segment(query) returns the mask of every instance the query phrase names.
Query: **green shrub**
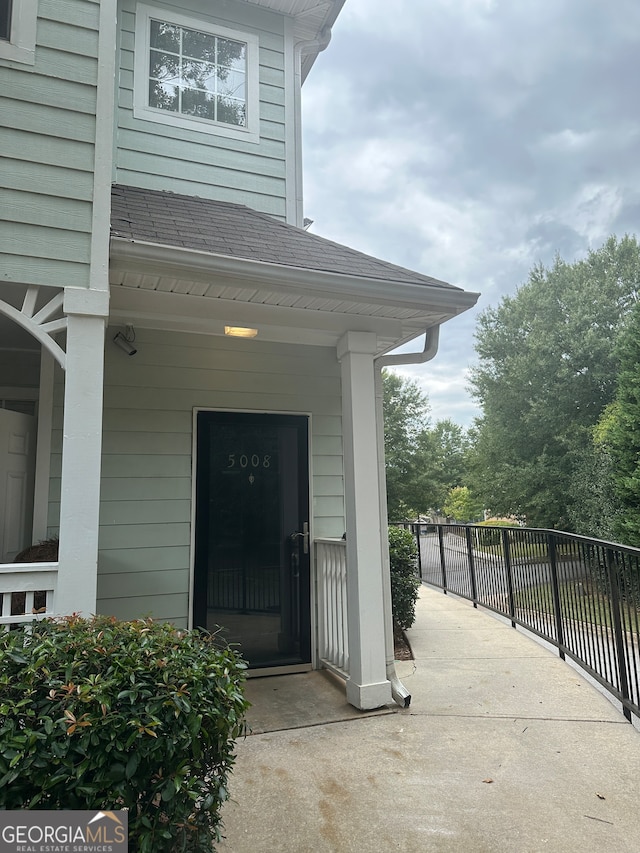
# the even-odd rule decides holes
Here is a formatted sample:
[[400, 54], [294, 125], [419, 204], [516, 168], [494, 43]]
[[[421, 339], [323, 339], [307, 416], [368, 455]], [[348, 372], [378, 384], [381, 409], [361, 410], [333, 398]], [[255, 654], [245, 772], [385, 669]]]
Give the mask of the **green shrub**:
[[128, 809], [130, 850], [139, 853], [172, 853], [177, 850], [208, 853], [220, 836], [220, 809], [227, 797], [227, 778], [235, 758], [233, 740], [244, 733], [244, 717], [248, 704], [243, 696], [244, 664], [235, 651], [218, 645], [214, 635], [180, 631], [170, 625], [144, 620], [123, 623], [107, 617], [88, 619], [75, 616], [33, 623], [27, 630], [0, 631], [0, 809]]
[[388, 531], [389, 541], [392, 607], [394, 623], [403, 630], [411, 627], [415, 620], [415, 609], [420, 581], [417, 575], [417, 546], [414, 538], [410, 531], [397, 527], [391, 526]]

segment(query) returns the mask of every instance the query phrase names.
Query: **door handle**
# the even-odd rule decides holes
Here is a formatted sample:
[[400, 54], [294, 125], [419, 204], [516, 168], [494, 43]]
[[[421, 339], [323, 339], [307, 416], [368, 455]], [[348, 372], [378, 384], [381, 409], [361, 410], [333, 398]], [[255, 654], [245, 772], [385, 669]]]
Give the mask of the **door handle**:
[[304, 555], [309, 553], [309, 523], [304, 521], [303, 528], [303, 532], [296, 532], [292, 533], [289, 538], [291, 542], [295, 542], [298, 538], [302, 538], [303, 550]]

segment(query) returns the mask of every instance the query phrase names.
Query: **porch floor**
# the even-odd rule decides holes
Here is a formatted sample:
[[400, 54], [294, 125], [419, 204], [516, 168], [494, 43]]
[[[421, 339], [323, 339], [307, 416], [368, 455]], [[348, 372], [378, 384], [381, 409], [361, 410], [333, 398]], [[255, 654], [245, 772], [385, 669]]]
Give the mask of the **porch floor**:
[[[482, 853], [576, 853], [604, 849], [626, 853], [640, 850], [640, 774], [640, 735], [599, 691], [568, 665], [529, 637], [453, 596], [423, 586], [415, 626], [408, 634], [416, 660], [399, 664], [400, 675], [413, 696], [410, 709], [370, 716], [345, 710], [344, 693], [330, 682], [321, 685], [323, 712], [310, 686], [322, 673], [252, 681], [254, 733], [238, 744], [238, 759], [230, 781], [231, 802], [223, 810], [226, 839], [219, 847], [221, 853], [371, 853], [388, 850]], [[284, 702], [294, 717], [267, 712], [267, 702], [291, 692]]]
[[270, 677], [255, 677], [248, 680], [245, 695], [252, 705], [246, 718], [252, 735], [308, 727], [362, 718], [368, 716], [394, 713], [394, 708], [386, 707], [370, 712], [359, 711], [347, 702], [344, 683], [338, 678], [325, 671], [314, 671], [305, 673]]

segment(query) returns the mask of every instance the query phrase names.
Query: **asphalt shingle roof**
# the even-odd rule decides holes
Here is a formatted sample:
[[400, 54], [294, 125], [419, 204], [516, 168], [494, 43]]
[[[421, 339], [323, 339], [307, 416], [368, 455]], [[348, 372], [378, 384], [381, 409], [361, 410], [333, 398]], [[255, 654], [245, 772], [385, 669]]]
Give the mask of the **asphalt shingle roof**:
[[449, 284], [373, 257], [308, 232], [241, 205], [167, 192], [114, 184], [112, 191], [111, 236], [135, 242], [143, 242], [202, 251], [225, 256], [345, 275], [460, 290]]

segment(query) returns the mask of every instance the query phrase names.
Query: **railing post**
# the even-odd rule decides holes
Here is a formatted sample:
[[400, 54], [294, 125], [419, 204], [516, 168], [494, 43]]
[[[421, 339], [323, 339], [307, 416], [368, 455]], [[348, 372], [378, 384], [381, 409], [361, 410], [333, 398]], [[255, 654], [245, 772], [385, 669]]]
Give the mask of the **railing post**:
[[477, 608], [478, 603], [477, 598], [477, 590], [474, 557], [471, 538], [471, 529], [467, 526], [465, 530], [469, 566], [471, 586], [472, 598], [474, 608]]
[[422, 579], [422, 561], [421, 557], [420, 534], [420, 523], [413, 525], [414, 534], [416, 539], [418, 559], [418, 568], [421, 581]]
[[510, 551], [510, 543], [507, 528], [502, 528], [501, 533], [507, 580], [509, 604], [509, 615], [511, 619], [512, 628], [516, 628], [515, 615], [515, 603], [513, 582], [512, 567]]
[[620, 600], [617, 576], [611, 549], [607, 549], [607, 563], [611, 600], [611, 604], [619, 677], [619, 687], [623, 700], [623, 714], [631, 723], [631, 711], [624, 703], [630, 699], [629, 685], [627, 675], [627, 665], [624, 650], [624, 643], [620, 609]]
[[556, 624], [556, 637], [558, 644], [559, 654], [562, 660], [565, 660], [564, 643], [564, 632], [559, 587], [557, 567], [557, 559], [556, 536], [553, 534], [549, 534], [547, 540], [548, 551], [552, 580], [552, 591]]
[[444, 536], [443, 527], [440, 523], [437, 527], [438, 533], [439, 547], [441, 564], [442, 580], [442, 587], [445, 593], [447, 593], [447, 587], [446, 564], [444, 546]]

